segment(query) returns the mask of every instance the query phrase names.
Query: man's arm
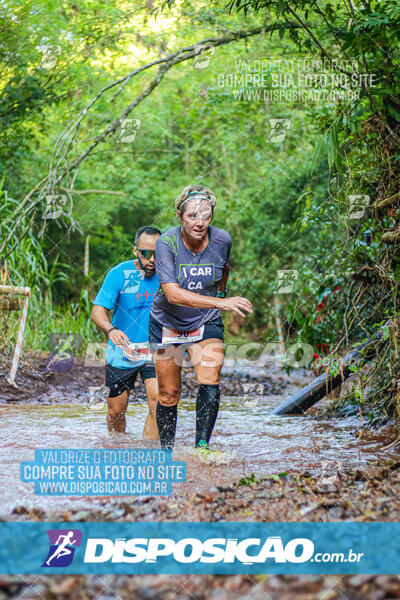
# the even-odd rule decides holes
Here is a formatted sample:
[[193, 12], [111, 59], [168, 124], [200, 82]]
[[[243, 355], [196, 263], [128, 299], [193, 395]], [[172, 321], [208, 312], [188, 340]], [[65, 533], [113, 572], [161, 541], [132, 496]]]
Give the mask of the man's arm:
[[126, 344], [130, 342], [128, 336], [122, 331], [117, 329], [113, 329], [113, 326], [108, 317], [108, 310], [101, 306], [97, 305], [93, 305], [91, 313], [91, 318], [94, 323], [98, 328], [100, 330], [106, 334], [113, 344], [119, 347], [125, 347]]

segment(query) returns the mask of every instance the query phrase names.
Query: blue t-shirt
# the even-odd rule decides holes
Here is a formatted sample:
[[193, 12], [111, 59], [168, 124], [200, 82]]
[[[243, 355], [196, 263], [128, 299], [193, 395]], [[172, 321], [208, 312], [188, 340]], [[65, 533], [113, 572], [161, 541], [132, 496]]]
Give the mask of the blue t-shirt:
[[[229, 261], [232, 242], [230, 235], [224, 230], [210, 226], [208, 229], [209, 243], [201, 252], [193, 253], [185, 245], [182, 238], [180, 225], [162, 234], [156, 241], [156, 270], [160, 284], [167, 283], [178, 283], [181, 288], [203, 295], [216, 297], [218, 292], [218, 284], [222, 276], [223, 268]], [[151, 315], [163, 325], [170, 328], [186, 331], [196, 329], [206, 322], [219, 316], [219, 308], [193, 308], [169, 303], [161, 287], [154, 298]]]
[[[158, 277], [155, 273], [152, 277], [147, 277], [136, 268], [133, 260], [128, 260], [114, 267], [108, 272], [100, 289], [93, 303], [108, 309], [113, 309], [112, 325], [121, 330], [126, 334], [131, 342], [141, 343], [149, 340], [148, 334], [149, 316], [154, 295], [159, 287]], [[133, 363], [123, 357], [123, 348], [117, 348], [109, 339], [106, 355], [106, 362], [115, 367], [122, 368], [144, 365], [146, 361], [142, 361]]]

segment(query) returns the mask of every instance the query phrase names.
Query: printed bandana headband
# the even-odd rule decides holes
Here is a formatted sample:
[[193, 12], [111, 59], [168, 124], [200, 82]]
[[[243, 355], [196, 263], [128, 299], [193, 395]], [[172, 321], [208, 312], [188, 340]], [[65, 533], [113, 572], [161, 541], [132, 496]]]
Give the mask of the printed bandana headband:
[[190, 196], [194, 195], [197, 197], [194, 199], [200, 199], [198, 200], [204, 199], [208, 201], [210, 204], [210, 198], [206, 195], [200, 191], [191, 191], [188, 195], [186, 199], [182, 202], [179, 208], [180, 213], [181, 211], [183, 206], [189, 199], [193, 199], [195, 198], [190, 198]]

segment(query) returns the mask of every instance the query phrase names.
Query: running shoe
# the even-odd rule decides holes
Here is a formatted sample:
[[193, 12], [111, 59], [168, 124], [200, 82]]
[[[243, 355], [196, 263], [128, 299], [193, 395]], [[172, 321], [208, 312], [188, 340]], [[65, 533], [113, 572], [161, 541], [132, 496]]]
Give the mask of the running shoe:
[[201, 457], [206, 459], [210, 458], [214, 458], [216, 456], [221, 454], [221, 452], [217, 450], [211, 450], [208, 443], [204, 440], [200, 440], [200, 441], [196, 449]]

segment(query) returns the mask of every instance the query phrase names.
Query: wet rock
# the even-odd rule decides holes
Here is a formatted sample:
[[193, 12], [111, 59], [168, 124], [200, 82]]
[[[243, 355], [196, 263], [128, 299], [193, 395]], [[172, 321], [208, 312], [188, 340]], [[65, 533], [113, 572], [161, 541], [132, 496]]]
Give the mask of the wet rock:
[[60, 521], [65, 522], [70, 522], [71, 514], [68, 512], [63, 512], [61, 516]]
[[365, 473], [360, 469], [356, 469], [353, 474], [353, 477], [355, 481], [360, 480], [360, 481], [368, 479]]
[[224, 589], [216, 589], [212, 590], [210, 595], [209, 598], [211, 599], [215, 599], [226, 600], [227, 598], [226, 593]]
[[29, 510], [24, 506], [18, 506], [13, 509], [12, 514], [21, 515], [29, 513]]
[[333, 589], [329, 590], [324, 590], [323, 594], [321, 595], [320, 600], [336, 600], [343, 597], [343, 594]]
[[386, 588], [384, 587], [390, 582], [391, 578], [389, 575], [385, 575], [381, 574], [383, 575], [378, 575], [375, 580], [375, 583], [380, 587]]
[[224, 589], [229, 592], [232, 592], [238, 589], [244, 585], [245, 583], [246, 576], [244, 575], [234, 575], [234, 576], [227, 578], [226, 583], [225, 581]]
[[78, 511], [78, 512], [72, 515], [71, 514], [70, 520], [71, 522], [84, 521], [88, 520], [88, 511]]
[[328, 493], [333, 493], [337, 492], [337, 490], [336, 486], [328, 484], [325, 484], [321, 483], [316, 489], [317, 493], [323, 493], [321, 494]]
[[328, 512], [329, 518], [333, 520], [337, 520], [340, 519], [343, 513], [343, 508], [339, 506], [334, 506], [330, 508]]
[[368, 600], [380, 600], [386, 597], [386, 593], [382, 590], [378, 589], [374, 589], [367, 593], [366, 598]]
[[0, 581], [0, 592], [6, 596], [6, 597], [10, 597], [19, 595], [28, 584], [26, 582], [16, 578], [15, 576], [8, 577], [3, 577]]
[[25, 596], [25, 598], [29, 598], [29, 600], [44, 600], [42, 599], [48, 597], [46, 585], [44, 584], [37, 584], [29, 587], [29, 593], [26, 591], [22, 592], [21, 596], [18, 596], [18, 598], [21, 598]]
[[293, 581], [289, 583], [288, 588], [291, 591], [298, 591], [302, 593], [309, 593], [320, 590], [322, 586], [323, 580], [322, 576], [316, 575], [303, 575], [300, 581]]
[[265, 583], [265, 587], [268, 589], [273, 590], [282, 590], [283, 584], [282, 580], [280, 576], [273, 575], [268, 577]]
[[76, 576], [67, 576], [63, 580], [56, 582], [50, 583], [49, 589], [51, 593], [55, 594], [68, 595], [70, 594], [77, 584], [78, 580]]
[[348, 585], [351, 587], [359, 588], [367, 582], [373, 579], [373, 575], [356, 575], [346, 579], [346, 585]]
[[299, 511], [301, 516], [304, 516], [312, 512], [318, 508], [320, 507], [320, 502], [313, 502], [313, 503], [305, 507], [304, 507]]
[[337, 506], [338, 504], [343, 505], [343, 501], [342, 500], [335, 497], [336, 498], [325, 498], [320, 501], [320, 505], [327, 508], [330, 508], [334, 506]]
[[34, 508], [29, 511], [29, 515], [33, 518], [31, 519], [43, 520], [45, 513], [44, 511], [38, 508]]
[[388, 593], [395, 595], [399, 598], [400, 592], [400, 583], [399, 579], [389, 575], [378, 575], [375, 580], [375, 584], [377, 585]]
[[336, 475], [330, 477], [329, 478], [321, 479], [317, 487], [317, 492], [322, 493], [329, 493], [336, 492], [337, 490], [337, 485], [338, 480]]
[[111, 510], [111, 515], [112, 519], [121, 519], [125, 514], [125, 510], [123, 509], [118, 509], [116, 508]]
[[[284, 600], [319, 600], [318, 596], [312, 595], [308, 593], [303, 593], [296, 591], [298, 592], [293, 592], [291, 593], [287, 592], [284, 597]], [[283, 600], [282, 596], [275, 596], [274, 600]]]

